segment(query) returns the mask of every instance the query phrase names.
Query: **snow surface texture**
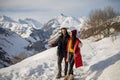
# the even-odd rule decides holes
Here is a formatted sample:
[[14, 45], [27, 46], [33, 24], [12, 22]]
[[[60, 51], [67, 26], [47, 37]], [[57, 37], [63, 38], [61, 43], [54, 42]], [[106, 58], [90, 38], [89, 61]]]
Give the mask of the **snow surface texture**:
[[[118, 38], [112, 42], [111, 38], [105, 38], [97, 42], [93, 42], [90, 40], [82, 40], [83, 44], [83, 48], [82, 46], [81, 51], [83, 58], [84, 66], [80, 68], [74, 68], [74, 70], [75, 80], [120, 80], [119, 73], [120, 75], [120, 42], [119, 44], [120, 39], [120, 35], [116, 37]], [[57, 63], [56, 48], [51, 48], [47, 50], [38, 54], [28, 58], [22, 61], [21, 62], [11, 66], [7, 68], [4, 68], [0, 70], [0, 80], [56, 80], [55, 77], [57, 73]], [[60, 80], [64, 80], [64, 78], [60, 78], [62, 79], [57, 79]], [[64, 67], [64, 63], [62, 66]]]

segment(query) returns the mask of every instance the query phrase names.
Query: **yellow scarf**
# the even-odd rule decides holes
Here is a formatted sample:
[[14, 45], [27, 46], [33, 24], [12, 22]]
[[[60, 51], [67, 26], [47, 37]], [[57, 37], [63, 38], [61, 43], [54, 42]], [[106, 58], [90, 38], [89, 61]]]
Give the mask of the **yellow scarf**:
[[70, 39], [69, 46], [69, 52], [73, 53], [74, 51], [74, 49], [72, 49], [72, 39]]

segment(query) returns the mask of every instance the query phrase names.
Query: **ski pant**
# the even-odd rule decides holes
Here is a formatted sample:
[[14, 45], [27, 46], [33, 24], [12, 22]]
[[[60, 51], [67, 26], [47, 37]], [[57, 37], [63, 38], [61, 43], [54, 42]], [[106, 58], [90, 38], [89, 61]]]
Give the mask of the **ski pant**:
[[69, 68], [68, 75], [72, 74], [73, 76], [73, 72], [74, 60], [74, 54], [70, 52], [69, 55]]
[[61, 64], [64, 57], [65, 68], [64, 66], [64, 75], [66, 75], [68, 70], [68, 62], [66, 62], [66, 57], [62, 56], [58, 56], [58, 61], [57, 61], [59, 74], [60, 73], [62, 72], [62, 65]]

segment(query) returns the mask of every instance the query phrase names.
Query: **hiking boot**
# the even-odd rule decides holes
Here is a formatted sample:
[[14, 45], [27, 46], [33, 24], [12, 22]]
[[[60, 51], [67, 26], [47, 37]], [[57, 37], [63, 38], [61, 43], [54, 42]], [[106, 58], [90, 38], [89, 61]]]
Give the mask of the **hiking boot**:
[[58, 73], [56, 77], [56, 79], [58, 79], [62, 77], [61, 73]]
[[70, 75], [65, 75], [64, 80], [68, 80], [69, 76]]
[[74, 80], [74, 76], [72, 75], [70, 75], [68, 80]]

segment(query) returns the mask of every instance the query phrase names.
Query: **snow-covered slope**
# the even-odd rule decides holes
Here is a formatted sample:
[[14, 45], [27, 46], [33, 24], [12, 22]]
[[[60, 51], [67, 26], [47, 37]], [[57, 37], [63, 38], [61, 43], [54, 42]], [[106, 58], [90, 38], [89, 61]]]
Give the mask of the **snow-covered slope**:
[[[81, 49], [82, 57], [83, 55], [84, 66], [80, 68], [74, 69], [75, 80], [120, 80], [119, 73], [120, 75], [120, 48], [119, 44], [120, 46], [119, 40], [120, 42], [120, 35], [116, 37], [118, 38], [112, 42], [111, 38], [105, 38], [97, 42], [93, 42], [90, 40], [82, 40], [83, 44], [83, 46]], [[45, 51], [34, 56], [28, 58], [22, 61], [21, 62], [11, 66], [7, 68], [5, 68], [0, 70], [0, 79], [3, 80], [56, 80], [55, 78], [57, 71], [57, 63], [56, 48], [52, 48]], [[64, 80], [62, 77], [60, 80]], [[64, 64], [63, 65], [64, 67]]]
[[10, 53], [8, 54], [12, 56], [13, 55], [17, 55], [22, 51], [24, 51], [22, 50], [26, 48], [24, 47], [28, 47], [26, 46], [30, 43], [28, 42], [24, 39], [22, 38], [14, 32], [7, 30], [6, 30], [2, 28], [0, 28], [1, 33], [0, 34], [0, 46], [8, 53]]
[[[28, 50], [27, 49], [29, 42], [24, 39], [20, 36], [14, 32], [13, 32], [8, 29], [4, 29], [0, 27], [0, 49], [1, 47], [0, 51], [1, 49], [0, 53], [1, 57], [0, 60], [4, 61], [2, 62], [0, 62], [0, 66], [2, 63], [2, 65], [6, 65], [3, 63], [8, 62], [8, 64], [12, 64], [9, 62], [15, 58], [15, 57], [22, 58], [20, 59], [28, 57], [30, 55], [31, 55], [33, 54], [29, 54]], [[0, 67], [1, 68], [6, 66], [4, 66]], [[20, 55], [22, 56], [24, 57], [20, 57]], [[9, 58], [10, 61], [8, 61]], [[32, 53], [32, 51], [30, 52]], [[6, 57], [7, 55], [7, 59]]]
[[[50, 80], [52, 78], [53, 80], [53, 77], [50, 76], [55, 74], [54, 70], [56, 70], [56, 55], [55, 51], [56, 53], [56, 48], [52, 48], [50, 49], [45, 51], [32, 57], [28, 57], [30, 58], [24, 60], [19, 63], [18, 63], [15, 65], [9, 66], [11, 67], [5, 68], [0, 70], [0, 79], [5, 79], [5, 80], [9, 79], [14, 80], [32, 80], [30, 79], [37, 80], [47, 80], [49, 76]], [[4, 76], [7, 75], [9, 76]], [[12, 76], [11, 74], [12, 72]], [[9, 73], [6, 73], [7, 72]], [[46, 73], [47, 72], [49, 73]]]
[[119, 44], [120, 46], [119, 40], [120, 42], [120, 35], [118, 35], [116, 40], [112, 41], [111, 37], [109, 38], [105, 38], [97, 42], [93, 42], [88, 40], [85, 40], [83, 41], [84, 45], [82, 49], [83, 57], [84, 61], [84, 65], [83, 70], [81, 73], [82, 73], [81, 76], [81, 78], [79, 79], [83, 80], [81, 79], [85, 80], [83, 79], [88, 80], [119, 80], [120, 78], [118, 75], [119, 74], [120, 74], [120, 48]]

